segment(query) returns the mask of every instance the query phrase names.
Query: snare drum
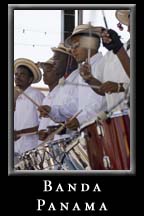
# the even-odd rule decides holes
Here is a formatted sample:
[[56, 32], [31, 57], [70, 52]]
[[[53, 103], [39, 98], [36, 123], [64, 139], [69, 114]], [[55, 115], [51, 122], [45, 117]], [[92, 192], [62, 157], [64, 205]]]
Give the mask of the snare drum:
[[86, 141], [84, 134], [85, 133], [80, 133], [78, 137], [77, 137], [70, 143], [69, 144], [65, 150], [66, 156], [67, 154], [67, 159], [70, 161], [73, 166], [74, 169], [77, 170], [90, 170], [91, 168], [89, 162], [87, 150]]
[[107, 120], [100, 122], [96, 121], [83, 128], [83, 131], [88, 135], [86, 136], [88, 152], [90, 164], [92, 169], [97, 170], [107, 169], [114, 170], [129, 170], [130, 168], [130, 121], [127, 109], [126, 111], [121, 111], [113, 113]]
[[49, 142], [42, 146], [38, 146], [37, 148], [33, 149], [22, 154], [19, 158], [19, 163], [16, 164], [15, 167], [16, 170], [56, 170], [63, 169], [63, 165], [61, 162], [62, 158], [63, 160], [65, 146], [70, 143], [72, 138], [64, 138], [66, 139], [62, 139], [51, 142]]

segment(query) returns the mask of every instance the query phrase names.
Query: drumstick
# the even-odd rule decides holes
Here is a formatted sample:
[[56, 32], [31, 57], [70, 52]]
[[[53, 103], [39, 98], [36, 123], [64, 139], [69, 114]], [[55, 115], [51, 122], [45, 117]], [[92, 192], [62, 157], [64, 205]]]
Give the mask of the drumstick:
[[82, 84], [70, 82], [64, 79], [60, 79], [59, 82], [60, 85], [62, 85], [66, 84], [76, 86], [89, 87], [96, 89], [99, 89], [101, 87], [97, 85], [93, 85], [87, 84], [89, 85], [85, 84]]
[[105, 24], [106, 29], [108, 29], [108, 26], [105, 15], [104, 10], [102, 10], [103, 19]]
[[43, 145], [57, 134], [63, 130], [67, 125], [69, 123], [80, 114], [83, 110], [81, 108], [81, 110], [72, 116], [66, 123], [61, 126], [56, 130], [49, 135], [43, 142], [38, 145], [39, 146]]
[[[88, 64], [90, 64], [90, 60], [91, 52], [91, 48], [88, 48]], [[91, 22], [87, 23], [89, 24], [89, 36], [90, 38], [92, 34], [91, 29]]]
[[[16, 88], [17, 90], [27, 98], [35, 105], [42, 110], [42, 108], [45, 113], [45, 110], [35, 101], [23, 91], [17, 87]], [[49, 116], [50, 119], [56, 123], [57, 123], [53, 118]]]
[[114, 109], [118, 107], [121, 103], [125, 101], [125, 95], [124, 97], [120, 99], [117, 103], [107, 110], [105, 111], [100, 112], [97, 116], [97, 119], [100, 120], [106, 120]]
[[81, 110], [71, 117], [65, 124], [65, 126], [68, 124], [81, 113], [83, 110], [81, 108]]
[[16, 88], [17, 90], [26, 97], [34, 104], [39, 108], [41, 106], [36, 102], [23, 91], [17, 87]]
[[17, 135], [17, 137], [20, 137], [24, 135], [24, 136], [37, 134], [38, 132], [36, 130], [35, 132], [23, 133]]

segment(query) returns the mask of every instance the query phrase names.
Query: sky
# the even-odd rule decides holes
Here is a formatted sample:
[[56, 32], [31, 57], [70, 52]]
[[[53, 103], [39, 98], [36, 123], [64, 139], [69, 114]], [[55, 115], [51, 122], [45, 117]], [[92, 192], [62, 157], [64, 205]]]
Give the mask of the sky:
[[[48, 60], [53, 54], [50, 47], [57, 47], [61, 40], [61, 10], [14, 10], [14, 60], [18, 58], [29, 58], [35, 62]], [[118, 21], [115, 17], [115, 10], [104, 10], [105, 16], [107, 21], [108, 27], [117, 31], [121, 36], [122, 42], [126, 42], [129, 38], [129, 34], [126, 27], [124, 25], [124, 31], [119, 31], [118, 26], [117, 28]], [[83, 23], [86, 24], [90, 21], [92, 25], [101, 26], [105, 27], [102, 12], [101, 10], [83, 10]], [[38, 83], [32, 86], [39, 87], [47, 87], [42, 80]], [[104, 56], [107, 50], [101, 46], [100, 49]], [[76, 18], [77, 16], [77, 10], [76, 12]]]

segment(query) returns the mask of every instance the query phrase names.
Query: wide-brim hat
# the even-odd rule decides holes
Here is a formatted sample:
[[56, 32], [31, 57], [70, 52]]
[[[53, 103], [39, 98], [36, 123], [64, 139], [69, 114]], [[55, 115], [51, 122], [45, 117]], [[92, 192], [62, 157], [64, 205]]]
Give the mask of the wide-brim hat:
[[129, 22], [129, 18], [130, 10], [116, 10], [116, 11], [115, 15], [117, 19], [118, 19], [120, 23], [128, 26]]
[[78, 35], [84, 33], [84, 34], [87, 33], [92, 34], [92, 35], [97, 37], [101, 37], [102, 30], [105, 28], [101, 27], [96, 27], [89, 24], [84, 24], [80, 25], [74, 28], [74, 29], [71, 35], [67, 38], [66, 38], [65, 42], [65, 46], [67, 47], [71, 46], [71, 40], [73, 36]]
[[55, 59], [52, 58], [48, 59], [48, 60], [43, 62], [39, 62], [37, 63], [38, 67], [42, 67], [44, 65], [54, 65], [54, 60]]
[[54, 52], [57, 51], [65, 54], [70, 55], [72, 56], [71, 49], [64, 46], [64, 43], [61, 43], [57, 46], [59, 47], [53, 47], [50, 49]]
[[36, 83], [40, 81], [42, 77], [41, 71], [40, 70], [36, 64], [31, 60], [26, 58], [19, 58], [15, 60], [14, 63], [14, 73], [15, 73], [17, 68], [20, 66], [25, 66], [29, 68], [33, 74], [34, 78], [32, 83]]

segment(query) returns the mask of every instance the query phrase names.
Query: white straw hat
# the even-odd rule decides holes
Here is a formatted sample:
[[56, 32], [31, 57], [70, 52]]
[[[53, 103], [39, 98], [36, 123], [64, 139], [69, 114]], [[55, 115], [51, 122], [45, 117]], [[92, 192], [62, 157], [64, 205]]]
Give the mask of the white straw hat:
[[78, 25], [80, 26], [75, 27], [71, 35], [67, 38], [66, 38], [65, 42], [65, 46], [68, 46], [68, 48], [71, 44], [71, 40], [74, 35], [77, 35], [83, 33], [91, 33], [97, 37], [100, 37], [103, 29], [105, 28], [101, 27], [97, 27], [87, 24], [81, 24], [83, 25]]
[[128, 26], [129, 20], [128, 16], [129, 17], [130, 10], [117, 10], [115, 14], [116, 17], [119, 21], [121, 23]]
[[54, 47], [50, 49], [54, 52], [57, 51], [68, 55], [72, 55], [71, 50], [71, 49], [64, 46], [64, 43], [60, 43], [57, 48], [55, 47]]
[[42, 76], [41, 72], [37, 65], [31, 60], [26, 58], [19, 58], [15, 60], [14, 63], [14, 73], [15, 73], [17, 68], [20, 66], [25, 66], [29, 68], [33, 74], [34, 78], [32, 83], [36, 83], [40, 81]]
[[53, 58], [51, 56], [51, 58], [44, 62], [38, 62], [37, 64], [39, 68], [42, 68], [48, 65], [54, 65], [55, 63]]

